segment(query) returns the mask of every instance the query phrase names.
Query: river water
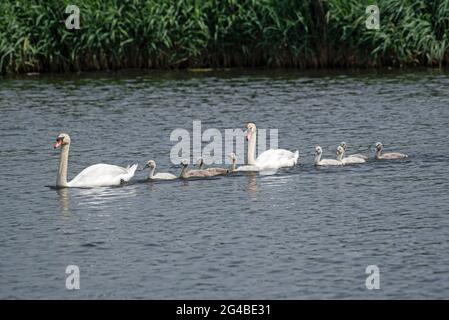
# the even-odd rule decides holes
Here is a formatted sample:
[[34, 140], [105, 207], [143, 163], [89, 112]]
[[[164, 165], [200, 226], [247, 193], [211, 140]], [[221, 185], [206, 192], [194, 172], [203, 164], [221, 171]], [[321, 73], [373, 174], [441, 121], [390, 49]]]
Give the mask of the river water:
[[[90, 73], [78, 75], [34, 75], [0, 79], [0, 159], [1, 169], [0, 198], [0, 298], [136, 299], [310, 299], [449, 298], [449, 152], [449, 73], [434, 70], [341, 72], [265, 71], [236, 70], [215, 72], [152, 72]], [[102, 162], [124, 166], [153, 159], [158, 163], [158, 171], [177, 173], [180, 166], [170, 163], [170, 133], [178, 127], [191, 131], [193, 120], [200, 120], [203, 129], [243, 128], [246, 122], [255, 122], [259, 128], [279, 130], [279, 147], [300, 151], [300, 165], [268, 175], [246, 173], [206, 180], [158, 182], [145, 182], [146, 172], [138, 171], [131, 183], [120, 187], [89, 189], [51, 189], [55, 182], [59, 152], [51, 147], [61, 130], [70, 134], [72, 142], [69, 164], [69, 179], [89, 165]], [[373, 155], [374, 142], [382, 141], [385, 150], [409, 153], [409, 159], [389, 162], [370, 161], [363, 165], [316, 169], [313, 165], [315, 145], [321, 145], [327, 158], [335, 157], [335, 149], [342, 140], [348, 142], [348, 154], [359, 152]], [[80, 290], [66, 290], [67, 265], [77, 265], [80, 271]], [[367, 290], [365, 268], [376, 264], [380, 275], [379, 290]]]

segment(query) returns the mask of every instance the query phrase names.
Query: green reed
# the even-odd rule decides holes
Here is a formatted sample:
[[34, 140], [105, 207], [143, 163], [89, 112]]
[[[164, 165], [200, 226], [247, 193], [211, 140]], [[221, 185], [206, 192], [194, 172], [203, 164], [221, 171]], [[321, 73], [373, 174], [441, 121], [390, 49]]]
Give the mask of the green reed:
[[[322, 67], [441, 66], [449, 63], [449, 0], [380, 0], [376, 2], [359, 0], [113, 0], [2, 0], [0, 4], [0, 73], [95, 70], [127, 68], [245, 67], [265, 66], [272, 67]], [[65, 28], [65, 7], [69, 4], [75, 4], [80, 8], [81, 30], [69, 30]], [[365, 7], [370, 4], [377, 4], [380, 9], [380, 30], [367, 30], [365, 26]]]

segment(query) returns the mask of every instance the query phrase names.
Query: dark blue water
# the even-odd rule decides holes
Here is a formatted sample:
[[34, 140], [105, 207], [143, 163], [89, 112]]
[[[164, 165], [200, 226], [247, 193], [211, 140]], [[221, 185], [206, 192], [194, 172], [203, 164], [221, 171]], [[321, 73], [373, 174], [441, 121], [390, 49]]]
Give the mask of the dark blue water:
[[[351, 298], [447, 298], [449, 294], [449, 153], [449, 78], [447, 73], [432, 71], [342, 73], [266, 72], [233, 71], [216, 73], [135, 73], [24, 77], [0, 79], [0, 165], [0, 298], [119, 298], [158, 299], [179, 298], [268, 299]], [[249, 120], [266, 129], [279, 128], [279, 147], [300, 151], [300, 165], [273, 175], [241, 174], [215, 179], [158, 183], [140, 182], [147, 174], [139, 171], [131, 184], [116, 188], [53, 190], [45, 186], [55, 184], [59, 152], [51, 147], [60, 131], [70, 133], [72, 140], [69, 163], [69, 179], [88, 166], [100, 162], [123, 165], [155, 159], [159, 171], [179, 173], [179, 166], [170, 163], [169, 153], [174, 144], [168, 140], [173, 129], [182, 128], [192, 131], [192, 120], [201, 120], [203, 129], [242, 128]], [[386, 150], [409, 153], [406, 161], [382, 162], [371, 161], [363, 165], [316, 169], [313, 165], [314, 146], [321, 145], [326, 158], [334, 157], [336, 147], [342, 141], [348, 142], [348, 153], [372, 153], [373, 143], [382, 141]], [[72, 264], [80, 266], [80, 290], [68, 291], [65, 286], [65, 268]], [[367, 290], [365, 268], [376, 264], [380, 270], [380, 290]]]

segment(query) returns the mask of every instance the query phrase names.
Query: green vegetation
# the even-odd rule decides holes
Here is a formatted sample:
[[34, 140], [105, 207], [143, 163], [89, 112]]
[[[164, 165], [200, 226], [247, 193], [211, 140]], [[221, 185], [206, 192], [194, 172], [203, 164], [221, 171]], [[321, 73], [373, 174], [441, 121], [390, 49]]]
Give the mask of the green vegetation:
[[[379, 0], [377, 2], [358, 0], [137, 0], [1, 0], [0, 5], [0, 73], [95, 70], [126, 68], [163, 68], [257, 66], [280, 67], [371, 67], [392, 66], [396, 67], [422, 65], [439, 66], [449, 63], [449, 0]], [[80, 9], [80, 30], [68, 30], [65, 26], [66, 15], [65, 10], [67, 4], [76, 4]], [[380, 9], [380, 30], [368, 30], [365, 26], [366, 15], [365, 10], [368, 4], [377, 4]]]

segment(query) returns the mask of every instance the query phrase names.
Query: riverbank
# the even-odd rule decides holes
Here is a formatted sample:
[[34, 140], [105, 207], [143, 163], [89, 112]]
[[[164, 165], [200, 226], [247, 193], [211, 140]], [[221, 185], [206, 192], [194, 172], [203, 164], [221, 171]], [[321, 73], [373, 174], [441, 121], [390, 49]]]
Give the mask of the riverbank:
[[0, 22], [0, 73], [59, 72], [73, 71], [116, 70], [124, 68], [140, 68], [163, 69], [194, 68], [265, 67], [300, 68], [396, 67], [419, 66], [440, 67], [449, 63], [449, 4], [445, 1], [410, 0], [406, 6], [400, 1], [379, 0], [377, 4], [380, 10], [380, 30], [366, 29], [366, 8], [372, 2], [353, 0], [258, 1], [212, 0], [198, 1], [138, 0], [128, 1], [108, 0], [104, 1], [88, 0], [81, 1], [77, 4], [80, 10], [80, 29], [66, 29], [65, 22], [69, 15], [64, 12], [69, 1], [50, 0], [45, 2], [29, 0], [15, 1], [7, 0], [0, 3], [0, 10], [3, 18]]

